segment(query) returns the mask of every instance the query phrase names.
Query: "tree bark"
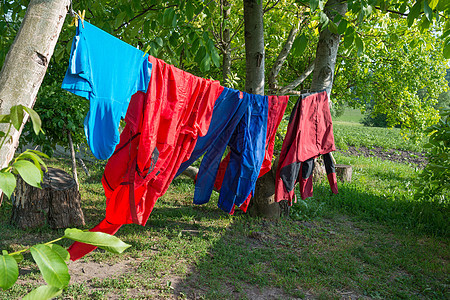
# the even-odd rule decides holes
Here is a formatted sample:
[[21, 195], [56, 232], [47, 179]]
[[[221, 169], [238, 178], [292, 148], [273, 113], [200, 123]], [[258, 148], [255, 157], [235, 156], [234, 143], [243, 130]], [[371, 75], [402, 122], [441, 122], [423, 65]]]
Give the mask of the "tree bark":
[[11, 224], [23, 229], [41, 227], [47, 223], [51, 228], [64, 228], [76, 226], [84, 226], [84, 216], [81, 207], [81, 198], [74, 180], [69, 174], [60, 169], [48, 168], [48, 172], [44, 173], [44, 178], [41, 189], [33, 187], [24, 182], [20, 176], [17, 181], [17, 188], [14, 199], [11, 220]]
[[[320, 32], [319, 39], [316, 51], [315, 65], [314, 69], [312, 82], [310, 87], [311, 91], [319, 91], [325, 89], [330, 96], [333, 83], [337, 52], [339, 47], [340, 35], [332, 33], [326, 28]], [[344, 15], [347, 10], [347, 5], [346, 1], [340, 0], [329, 0], [325, 6], [324, 11], [332, 21], [337, 14]]]
[[313, 63], [309, 65], [305, 71], [297, 78], [293, 81], [279, 90], [281, 95], [288, 93], [294, 93], [294, 89], [304, 81], [314, 70], [315, 66], [314, 61]]
[[222, 64], [222, 68], [223, 84], [227, 85], [227, 81], [231, 72], [231, 49], [230, 45], [231, 41], [230, 32], [230, 28], [226, 25], [228, 20], [231, 13], [231, 3], [226, 0], [221, 0], [222, 12], [223, 19], [222, 26], [223, 33], [222, 34], [222, 53], [223, 57]]
[[77, 188], [78, 191], [79, 189], [79, 185], [77, 173], [77, 169], [75, 152], [73, 143], [70, 131], [67, 131], [68, 135], [69, 146], [71, 154], [73, 178], [76, 184]]
[[[23, 21], [14, 41], [6, 57], [4, 64], [0, 73], [0, 114], [9, 114], [10, 108], [15, 105], [21, 104], [28, 107], [33, 107], [37, 93], [46, 72], [48, 64], [52, 55], [62, 27], [68, 8], [70, 4], [70, 0], [31, 0], [29, 4]], [[11, 132], [11, 138], [0, 150], [0, 169], [8, 165], [13, 156], [18, 144], [19, 137], [22, 129], [18, 131], [13, 128]], [[0, 124], [0, 129], [4, 129], [5, 124]], [[23, 121], [26, 122], [27, 116]]]
[[246, 77], [245, 88], [246, 92], [254, 94], [264, 95], [264, 68], [265, 64], [264, 61], [265, 57], [264, 42], [263, 13], [262, 0], [243, 0], [244, 8], [244, 18], [245, 38], [246, 60]]
[[269, 86], [269, 94], [273, 94], [279, 89], [278, 84], [278, 75], [286, 59], [289, 54], [296, 36], [300, 28], [300, 19], [297, 24], [293, 25], [286, 41], [276, 60], [273, 65], [269, 74], [268, 82]]

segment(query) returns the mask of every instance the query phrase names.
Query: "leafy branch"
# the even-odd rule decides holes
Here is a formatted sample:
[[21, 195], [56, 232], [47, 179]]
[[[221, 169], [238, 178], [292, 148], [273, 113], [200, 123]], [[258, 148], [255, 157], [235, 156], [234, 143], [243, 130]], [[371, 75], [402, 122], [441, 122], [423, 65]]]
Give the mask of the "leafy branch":
[[23, 262], [23, 252], [30, 251], [33, 258], [47, 284], [39, 287], [33, 290], [22, 299], [50, 299], [59, 295], [69, 284], [70, 278], [66, 262], [70, 260], [70, 255], [68, 251], [61, 246], [54, 243], [65, 238], [75, 241], [93, 245], [113, 253], [121, 253], [132, 245], [125, 243], [118, 238], [108, 234], [100, 232], [88, 232], [73, 228], [67, 228], [65, 232], [64, 236], [43, 244], [39, 244], [11, 253], [4, 250], [0, 256], [0, 288], [6, 290], [12, 287], [16, 283], [19, 273], [18, 263]]

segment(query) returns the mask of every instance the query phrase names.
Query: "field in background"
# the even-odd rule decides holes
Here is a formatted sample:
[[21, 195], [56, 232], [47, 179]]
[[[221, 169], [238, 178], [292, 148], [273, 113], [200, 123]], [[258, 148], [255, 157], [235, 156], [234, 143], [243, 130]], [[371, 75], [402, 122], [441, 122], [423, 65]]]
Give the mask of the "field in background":
[[345, 123], [359, 124], [361, 127], [362, 125], [360, 121], [363, 119], [363, 115], [359, 109], [346, 108], [344, 114], [338, 117], [334, 118], [333, 119], [333, 123], [337, 123], [336, 122], [340, 124]]
[[[277, 221], [253, 218], [239, 211], [232, 217], [217, 209], [218, 194], [214, 192], [209, 203], [200, 207], [192, 204], [194, 186], [191, 179], [181, 176], [174, 181], [167, 192], [158, 202], [146, 226], [126, 225], [116, 235], [133, 246], [123, 254], [117, 255], [97, 251], [74, 263], [70, 263], [71, 284], [59, 299], [161, 299], [283, 299], [296, 298], [335, 299], [350, 298], [449, 299], [449, 209], [446, 203], [426, 203], [413, 201], [414, 183], [420, 171], [416, 166], [393, 162], [372, 157], [352, 156], [335, 153], [338, 162], [353, 165], [352, 183], [339, 184], [339, 195], [332, 195], [326, 180], [314, 185], [314, 197], [298, 202], [291, 208], [290, 217]], [[334, 122], [338, 140], [359, 142], [360, 146], [370, 147], [374, 145], [399, 149], [413, 149], [421, 151], [420, 146], [401, 141], [397, 130], [363, 127], [352, 123], [356, 118], [353, 114], [352, 118]], [[62, 230], [54, 231], [46, 227], [34, 230], [20, 231], [8, 224], [11, 203], [7, 200], [0, 208], [0, 249], [11, 251], [39, 242], [46, 242], [62, 235]], [[100, 181], [103, 170], [103, 164], [88, 164], [92, 174], [88, 178], [80, 169], [81, 191], [87, 228], [94, 226], [104, 217], [105, 199]], [[0, 291], [0, 299], [18, 299], [34, 286], [43, 284], [36, 267], [27, 254], [24, 263], [26, 269], [20, 276], [21, 284], [5, 292]], [[70, 161], [52, 159], [48, 164], [70, 171]]]

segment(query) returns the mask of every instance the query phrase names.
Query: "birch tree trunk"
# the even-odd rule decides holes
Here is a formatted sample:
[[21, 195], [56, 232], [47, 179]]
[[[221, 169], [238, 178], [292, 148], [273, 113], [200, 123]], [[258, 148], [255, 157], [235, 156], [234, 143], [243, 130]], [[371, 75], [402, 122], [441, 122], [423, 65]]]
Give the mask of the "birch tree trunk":
[[77, 172], [76, 157], [76, 156], [72, 139], [71, 134], [72, 133], [68, 130], [67, 132], [69, 144], [70, 152], [71, 152], [72, 168], [73, 178], [76, 184], [77, 190], [79, 190], [79, 185]]
[[[10, 108], [15, 105], [21, 104], [28, 107], [33, 107], [35, 102], [36, 96], [45, 74], [56, 44], [70, 4], [70, 0], [31, 0], [29, 4], [23, 21], [14, 41], [7, 55], [2, 69], [0, 73], [0, 114], [9, 114]], [[22, 129], [18, 131], [12, 128], [11, 133], [11, 138], [0, 150], [0, 168], [5, 167], [11, 160], [18, 145], [18, 142]], [[28, 115], [24, 119], [24, 123], [26, 122]]]
[[264, 60], [265, 56], [264, 45], [263, 12], [262, 0], [243, 0], [244, 8], [244, 20], [246, 59], [246, 76], [245, 89], [248, 93], [264, 95]]
[[[310, 87], [311, 91], [319, 91], [325, 89], [330, 97], [330, 95], [333, 83], [336, 60], [337, 53], [339, 47], [340, 35], [332, 33], [326, 28], [320, 32], [319, 39], [316, 51], [316, 55], [312, 82]], [[346, 1], [338, 0], [329, 0], [325, 6], [324, 11], [331, 20], [338, 14], [343, 15], [347, 12], [347, 5]]]

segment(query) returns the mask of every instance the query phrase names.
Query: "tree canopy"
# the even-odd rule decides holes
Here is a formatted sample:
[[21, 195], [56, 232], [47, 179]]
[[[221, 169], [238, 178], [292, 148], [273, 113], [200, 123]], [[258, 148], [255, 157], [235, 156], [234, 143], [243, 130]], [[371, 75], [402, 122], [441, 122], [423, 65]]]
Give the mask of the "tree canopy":
[[[400, 125], [418, 132], [439, 119], [434, 106], [440, 94], [448, 89], [444, 77], [450, 55], [450, 2], [441, 0], [425, 0], [413, 1], [347, 0], [348, 12], [343, 16], [332, 17], [324, 12], [325, 0], [298, 1], [292, 0], [269, 0], [263, 2], [264, 12], [264, 30], [266, 58], [266, 79], [276, 82], [275, 86], [266, 85], [266, 93], [292, 93], [309, 87], [311, 69], [320, 30], [327, 28], [333, 33], [341, 35], [334, 85], [331, 97], [337, 108], [344, 104], [363, 108], [370, 103], [377, 113], [387, 113], [389, 125]], [[73, 1], [72, 12], [86, 10], [85, 16], [86, 20], [130, 44], [198, 76], [217, 79], [227, 78], [223, 84], [243, 90], [245, 79], [245, 57], [242, 1], [231, 0], [191, 1], [147, 1], [133, 0], [107, 1], [81, 0]], [[80, 133], [82, 126], [80, 116], [72, 116], [73, 110], [80, 112], [88, 107], [87, 102], [60, 90], [57, 83], [61, 81], [70, 53], [71, 42], [75, 31], [68, 16], [62, 31], [45, 81], [46, 85], [39, 94], [36, 110], [43, 114], [50, 101], [69, 102], [57, 116], [49, 114], [50, 127], [44, 120], [44, 131], [59, 133], [62, 127]], [[25, 0], [13, 1], [1, 0], [0, 5], [0, 66], [19, 27], [29, 1]], [[282, 65], [279, 71], [271, 80], [270, 69], [278, 62]], [[289, 54], [280, 62], [279, 55], [284, 47]], [[230, 67], [224, 69], [225, 59], [229, 59]], [[81, 134], [76, 143], [82, 142]]]

